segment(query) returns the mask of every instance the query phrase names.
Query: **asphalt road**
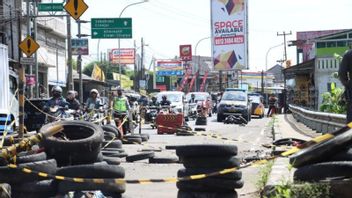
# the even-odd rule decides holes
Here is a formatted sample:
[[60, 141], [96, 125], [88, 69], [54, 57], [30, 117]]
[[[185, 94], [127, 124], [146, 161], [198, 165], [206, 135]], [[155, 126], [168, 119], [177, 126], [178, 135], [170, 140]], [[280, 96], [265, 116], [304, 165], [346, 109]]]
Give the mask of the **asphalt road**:
[[[270, 132], [266, 126], [270, 120], [269, 118], [258, 119], [254, 118], [247, 126], [241, 126], [232, 124], [228, 125], [216, 122], [216, 116], [209, 118], [205, 133], [214, 133], [230, 139], [235, 139], [238, 141], [228, 141], [202, 136], [186, 136], [164, 135], [157, 135], [155, 130], [151, 129], [148, 124], [143, 126], [142, 133], [146, 133], [150, 134], [150, 140], [143, 145], [122, 145], [128, 154], [134, 154], [143, 149], [160, 148], [162, 152], [155, 152], [156, 156], [176, 157], [175, 150], [165, 150], [166, 145], [202, 144], [207, 143], [234, 144], [238, 146], [239, 152], [238, 157], [242, 158], [250, 156], [263, 155], [270, 151], [260, 145], [271, 142]], [[176, 177], [178, 169], [183, 168], [182, 164], [149, 164], [147, 160], [130, 163], [121, 162], [121, 166], [125, 168], [126, 172], [126, 179], [156, 179]], [[177, 189], [175, 183], [156, 183], [152, 184], [128, 184], [125, 196], [133, 198], [173, 198], [177, 197]], [[259, 167], [251, 167], [242, 169], [243, 177], [245, 184], [243, 188], [236, 190], [241, 197], [258, 197], [256, 185], [258, 178], [258, 173]], [[189, 125], [194, 128], [194, 121], [189, 121]]]

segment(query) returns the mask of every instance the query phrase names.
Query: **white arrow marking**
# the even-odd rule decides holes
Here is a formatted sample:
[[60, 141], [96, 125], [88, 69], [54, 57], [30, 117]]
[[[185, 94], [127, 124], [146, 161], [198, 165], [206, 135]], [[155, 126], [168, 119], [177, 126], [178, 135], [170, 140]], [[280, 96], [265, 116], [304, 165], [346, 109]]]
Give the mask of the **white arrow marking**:
[[93, 35], [98, 35], [98, 33], [97, 32], [93, 32]]

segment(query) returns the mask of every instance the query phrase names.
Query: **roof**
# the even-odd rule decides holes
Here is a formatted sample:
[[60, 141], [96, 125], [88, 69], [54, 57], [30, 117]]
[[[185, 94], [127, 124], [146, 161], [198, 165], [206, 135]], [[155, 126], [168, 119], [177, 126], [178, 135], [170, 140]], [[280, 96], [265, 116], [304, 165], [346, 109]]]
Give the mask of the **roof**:
[[[82, 80], [86, 82], [93, 82], [101, 84], [106, 84], [104, 83], [106, 82], [98, 81], [94, 79], [89, 76], [82, 73]], [[73, 76], [73, 80], [75, 81], [79, 80], [79, 75], [77, 71], [75, 70], [74, 69], [72, 74]]]
[[294, 76], [298, 74], [309, 74], [314, 72], [315, 58], [310, 60], [293, 66], [286, 68], [283, 70], [286, 77], [287, 78]]

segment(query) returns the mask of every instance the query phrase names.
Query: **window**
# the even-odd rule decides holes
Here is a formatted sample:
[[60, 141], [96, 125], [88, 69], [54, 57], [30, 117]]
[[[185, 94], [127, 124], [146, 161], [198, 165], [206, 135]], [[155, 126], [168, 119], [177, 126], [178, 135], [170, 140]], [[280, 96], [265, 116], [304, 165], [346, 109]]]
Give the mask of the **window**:
[[326, 48], [326, 42], [318, 42], [317, 44], [317, 48]]
[[328, 48], [332, 47], [336, 47], [336, 42], [327, 42], [327, 46]]
[[330, 67], [332, 70], [334, 63], [334, 62], [331, 58], [330, 63]]
[[347, 42], [345, 41], [338, 41], [337, 43], [337, 47], [343, 47], [347, 46]]

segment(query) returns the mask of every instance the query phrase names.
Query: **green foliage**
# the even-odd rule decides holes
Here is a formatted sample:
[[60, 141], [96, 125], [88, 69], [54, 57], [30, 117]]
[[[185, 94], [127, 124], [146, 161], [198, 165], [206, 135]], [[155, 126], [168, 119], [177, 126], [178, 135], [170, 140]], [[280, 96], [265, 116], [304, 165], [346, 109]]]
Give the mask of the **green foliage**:
[[[94, 66], [94, 64], [97, 64], [103, 71], [105, 75], [106, 79], [108, 79], [112, 80], [113, 78], [113, 72], [115, 73], [119, 73], [119, 68], [118, 64], [113, 64], [107, 61], [101, 62], [93, 61], [86, 65], [83, 70], [83, 73], [89, 76], [91, 76]], [[124, 67], [122, 67], [122, 74], [128, 75], [130, 77], [134, 76], [134, 71], [129, 71]]]
[[335, 88], [330, 91], [332, 92], [327, 92], [323, 93], [323, 103], [320, 107], [320, 111], [332, 113], [343, 114], [347, 113], [346, 112], [346, 107], [343, 103], [342, 101], [343, 91], [344, 93], [343, 89], [339, 88]]
[[316, 183], [302, 183], [294, 184], [290, 182], [286, 183], [275, 187], [275, 191], [272, 196], [269, 197], [272, 198], [329, 198], [330, 196], [330, 186], [326, 184]]
[[257, 188], [261, 191], [263, 191], [264, 188], [266, 184], [271, 171], [273, 165], [273, 161], [271, 161], [269, 162], [260, 169], [259, 178], [256, 183]]

